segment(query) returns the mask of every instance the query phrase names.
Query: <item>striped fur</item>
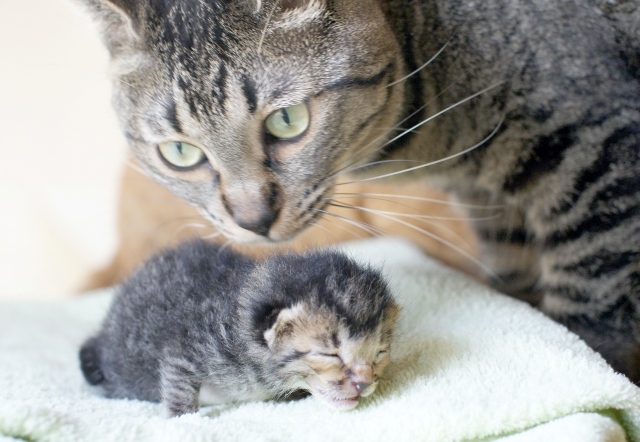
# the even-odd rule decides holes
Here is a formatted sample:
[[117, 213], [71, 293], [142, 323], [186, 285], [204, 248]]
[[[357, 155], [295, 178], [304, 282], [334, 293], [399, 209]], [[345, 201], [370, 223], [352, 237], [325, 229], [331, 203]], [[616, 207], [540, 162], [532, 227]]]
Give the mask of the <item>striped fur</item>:
[[[571, 0], [561, 2], [492, 0], [268, 0], [262, 1], [188, 0], [80, 0], [100, 24], [117, 73], [115, 104], [134, 153], [154, 178], [197, 207], [229, 238], [238, 242], [274, 242], [289, 239], [316, 220], [336, 188], [335, 172], [349, 166], [382, 160], [436, 161], [461, 152], [492, 134], [489, 140], [468, 153], [406, 175], [431, 178], [469, 202], [505, 205], [504, 217], [477, 224], [486, 263], [496, 272], [495, 287], [533, 303], [581, 335], [619, 370], [640, 382], [640, 299], [640, 30], [640, 7], [635, 1]], [[299, 140], [285, 142], [265, 136], [264, 120], [273, 110], [306, 101], [312, 116], [310, 128]], [[161, 164], [156, 149], [158, 143], [169, 140], [185, 141], [202, 148], [209, 160], [196, 170], [177, 172]], [[245, 229], [238, 225], [234, 212], [259, 213], [263, 228]], [[407, 167], [407, 163], [390, 162], [365, 171], [394, 172]], [[427, 122], [427, 118], [487, 88], [491, 89]], [[401, 136], [379, 129], [415, 127]], [[420, 68], [444, 47], [439, 56], [427, 67]]]
[[161, 402], [167, 418], [197, 412], [201, 402], [206, 404], [283, 398], [297, 391], [309, 391], [323, 403], [340, 410], [357, 407], [359, 397], [370, 395], [388, 364], [394, 324], [399, 310], [381, 274], [373, 268], [360, 266], [339, 252], [314, 251], [303, 254], [281, 254], [262, 260], [254, 260], [200, 239], [159, 253], [143, 264], [120, 288], [100, 331], [85, 342], [80, 352], [80, 364], [86, 380], [111, 398], [127, 398]]

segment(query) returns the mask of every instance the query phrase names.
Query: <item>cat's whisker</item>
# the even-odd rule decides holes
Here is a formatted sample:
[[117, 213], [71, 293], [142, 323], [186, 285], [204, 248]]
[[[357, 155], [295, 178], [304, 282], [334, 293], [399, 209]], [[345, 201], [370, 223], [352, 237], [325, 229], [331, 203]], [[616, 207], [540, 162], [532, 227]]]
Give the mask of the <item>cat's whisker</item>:
[[[400, 132], [410, 130], [410, 128], [398, 127], [396, 128], [394, 127], [390, 128], [374, 128], [370, 130], [378, 132], [383, 132], [386, 134], [392, 131], [396, 131]], [[420, 134], [422, 132], [415, 130], [411, 131], [416, 134]]]
[[[131, 70], [131, 72], [134, 72], [138, 70], [138, 67], [137, 67], [128, 60], [125, 58], [121, 56], [116, 53], [111, 54], [121, 61], [128, 65]], [[124, 84], [127, 84], [133, 88], [135, 89], [135, 87], [127, 83]]]
[[417, 163], [424, 164], [424, 162], [416, 160], [409, 160], [399, 159], [397, 160], [383, 160], [371, 162], [341, 171], [336, 174], [331, 176], [331, 178], [339, 176], [361, 169], [369, 167], [376, 165], [390, 163]]
[[169, 225], [179, 221], [193, 221], [205, 223], [209, 221], [205, 218], [201, 216], [181, 216], [183, 217], [178, 217], [165, 221], [161, 223], [156, 226], [156, 230], [160, 230], [162, 228], [169, 226]]
[[311, 209], [320, 212], [328, 216], [332, 216], [336, 218], [354, 226], [378, 238], [381, 235], [376, 231], [381, 231], [385, 234], [388, 234], [381, 229], [366, 223], [358, 221], [355, 221], [340, 215], [327, 211], [320, 209]]
[[328, 229], [316, 223], [314, 223], [310, 225], [312, 226], [310, 227], [315, 227], [322, 230], [326, 232], [330, 235], [337, 241], [339, 241], [339, 238], [332, 232]]
[[123, 195], [121, 198], [124, 200], [128, 200], [144, 202], [160, 202], [164, 204], [172, 204], [176, 205], [183, 206], [193, 207], [193, 205], [182, 200], [175, 199], [175, 200], [164, 198], [141, 197], [137, 197]]
[[[338, 228], [351, 234], [359, 238], [364, 238], [362, 235], [346, 227], [339, 224], [328, 218], [323, 218], [324, 221], [329, 223], [334, 227]], [[316, 225], [317, 223], [313, 224]]]
[[[353, 161], [349, 164], [323, 180], [325, 182], [338, 176], [348, 172], [346, 169], [364, 159], [368, 156], [379, 151], [418, 128], [441, 115], [483, 94], [488, 91], [493, 89], [503, 84], [505, 82], [499, 82], [465, 98], [428, 117], [407, 130], [392, 138], [376, 148], [374, 151], [360, 158]], [[404, 120], [403, 120], [398, 124], [401, 124], [428, 105], [432, 101], [452, 86], [453, 84], [442, 91], [428, 102]], [[370, 143], [355, 153], [360, 152], [372, 145], [375, 140]], [[427, 164], [420, 167], [425, 167], [430, 164]], [[471, 148], [467, 150], [473, 150]], [[355, 154], [351, 156], [352, 158]], [[447, 158], [441, 160], [446, 160]]]
[[422, 65], [404, 77], [391, 83], [386, 86], [388, 88], [393, 86], [406, 80], [419, 72], [425, 68], [435, 60], [446, 48], [450, 43], [456, 34], [455, 31], [445, 44], [438, 50], [434, 56]]
[[[481, 269], [488, 275], [495, 280], [499, 282], [502, 282], [501, 278], [487, 266], [469, 253], [449, 241], [446, 240], [433, 233], [400, 219], [398, 219], [392, 216], [378, 213], [370, 209], [365, 208], [353, 209], [355, 210], [360, 210], [364, 212], [368, 212], [390, 220], [398, 223], [423, 234], [449, 247], [471, 261]], [[337, 207], [350, 208], [347, 206], [339, 206]]]
[[122, 78], [115, 77], [116, 80], [132, 88], [133, 89], [137, 89], [133, 85], [121, 79]]
[[[458, 153], [430, 162], [417, 166], [399, 171], [362, 179], [349, 182], [339, 183], [335, 186], [349, 184], [369, 181], [388, 177], [398, 175], [431, 166], [462, 156], [478, 148], [490, 140], [498, 131], [504, 120], [504, 115], [503, 115], [494, 130], [484, 139], [478, 143]], [[442, 111], [420, 123], [422, 124], [444, 112]], [[448, 107], [445, 111], [452, 108], [453, 107]], [[495, 85], [490, 88], [497, 87]], [[467, 101], [470, 97], [466, 99]], [[401, 135], [397, 137], [403, 136]]]
[[332, 194], [341, 198], [380, 197], [386, 197], [391, 198], [406, 199], [429, 202], [446, 205], [475, 209], [485, 209], [489, 210], [506, 208], [504, 205], [485, 205], [487, 206], [461, 203], [459, 202], [446, 199], [441, 199], [403, 195], [389, 194], [367, 193], [341, 193], [340, 192]]
[[130, 167], [131, 168], [136, 171], [145, 176], [150, 177], [150, 176], [147, 171], [140, 167], [129, 159], [128, 159], [124, 161], [126, 166]]
[[176, 236], [182, 232], [183, 231], [190, 228], [209, 229], [214, 229], [214, 227], [210, 225], [201, 224], [197, 223], [188, 223], [186, 224], [185, 224], [179, 228], [174, 232], [174, 236]]
[[[403, 212], [386, 211], [374, 209], [369, 209], [376, 213], [380, 213], [390, 215], [395, 215], [401, 217], [422, 220], [456, 221], [472, 221], [476, 222], [481, 221], [493, 220], [501, 217], [503, 213], [500, 213], [483, 217], [445, 217], [426, 214], [420, 215], [403, 213]], [[363, 208], [359, 206], [341, 203], [345, 205], [340, 207], [348, 207], [358, 209]], [[326, 198], [323, 200], [334, 200], [330, 198]]]
[[216, 232], [216, 233], [209, 235], [200, 237], [203, 239], [213, 239], [218, 237], [222, 235], [222, 232]]
[[[406, 122], [426, 108], [430, 104], [454, 86], [456, 82], [450, 84], [440, 92], [405, 118], [387, 130], [382, 134], [352, 154], [351, 154], [341, 162], [341, 165], [354, 158], [356, 159], [334, 171], [333, 174], [323, 180], [322, 183], [326, 182], [332, 179], [336, 174], [358, 162], [377, 152], [379, 148], [361, 157], [357, 158], [355, 157], [381, 140], [392, 131], [401, 127]], [[415, 128], [410, 128], [401, 133], [409, 133], [415, 130]]]
[[276, 9], [279, 5], [280, 4], [280, 0], [276, 0], [273, 7], [269, 13], [267, 17], [266, 23], [264, 28], [261, 34], [261, 37], [259, 41], [257, 52], [260, 53], [267, 31], [273, 15]]
[[228, 239], [219, 249], [217, 253], [218, 255], [222, 253], [233, 241], [230, 239]]
[[[442, 227], [452, 232], [452, 234], [461, 240], [466, 244], [471, 247], [467, 240], [457, 232], [454, 228], [443, 222], [445, 220], [469, 221], [469, 218], [446, 218], [438, 217], [419, 211], [424, 215], [414, 215], [397, 212], [387, 212], [374, 209], [367, 209], [371, 213], [377, 215], [400, 216], [412, 218], [427, 224]], [[363, 207], [349, 204], [342, 202], [334, 202], [329, 205], [355, 210], [366, 209]], [[414, 210], [418, 210], [413, 207], [398, 203], [395, 203]], [[501, 214], [496, 215], [501, 217]]]

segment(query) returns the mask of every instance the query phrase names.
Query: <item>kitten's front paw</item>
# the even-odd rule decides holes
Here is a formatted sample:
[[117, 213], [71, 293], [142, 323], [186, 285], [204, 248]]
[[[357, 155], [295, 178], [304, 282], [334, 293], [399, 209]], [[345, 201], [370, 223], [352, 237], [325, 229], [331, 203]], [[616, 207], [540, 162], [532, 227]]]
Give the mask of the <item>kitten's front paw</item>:
[[181, 416], [186, 414], [190, 414], [197, 413], [199, 409], [197, 405], [181, 403], [173, 402], [174, 403], [169, 403], [163, 402], [163, 417], [168, 419]]

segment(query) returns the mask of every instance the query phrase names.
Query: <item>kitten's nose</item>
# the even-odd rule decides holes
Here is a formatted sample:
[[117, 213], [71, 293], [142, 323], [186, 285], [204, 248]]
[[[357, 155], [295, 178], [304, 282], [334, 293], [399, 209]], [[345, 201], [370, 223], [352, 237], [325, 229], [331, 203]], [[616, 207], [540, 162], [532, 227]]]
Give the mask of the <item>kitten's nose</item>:
[[356, 364], [353, 369], [348, 371], [352, 387], [355, 388], [356, 392], [360, 395], [372, 384], [373, 380], [373, 371], [371, 366], [367, 364]]
[[352, 384], [355, 388], [358, 394], [360, 394], [368, 388], [371, 384], [371, 382], [356, 382], [352, 381]]

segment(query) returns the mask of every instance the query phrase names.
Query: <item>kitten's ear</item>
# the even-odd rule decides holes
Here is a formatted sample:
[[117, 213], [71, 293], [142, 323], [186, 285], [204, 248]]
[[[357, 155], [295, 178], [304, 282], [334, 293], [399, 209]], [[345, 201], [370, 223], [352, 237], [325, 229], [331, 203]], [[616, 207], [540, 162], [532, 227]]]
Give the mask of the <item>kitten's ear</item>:
[[140, 2], [133, 0], [69, 0], [75, 5], [88, 14], [98, 26], [102, 35], [104, 42], [112, 54], [122, 48], [131, 47], [138, 38], [140, 6]]
[[280, 311], [272, 327], [265, 331], [264, 338], [269, 348], [271, 349], [277, 346], [280, 341], [293, 332], [293, 324], [296, 318], [298, 318], [300, 314], [300, 309], [296, 306], [291, 308], [287, 308]]

